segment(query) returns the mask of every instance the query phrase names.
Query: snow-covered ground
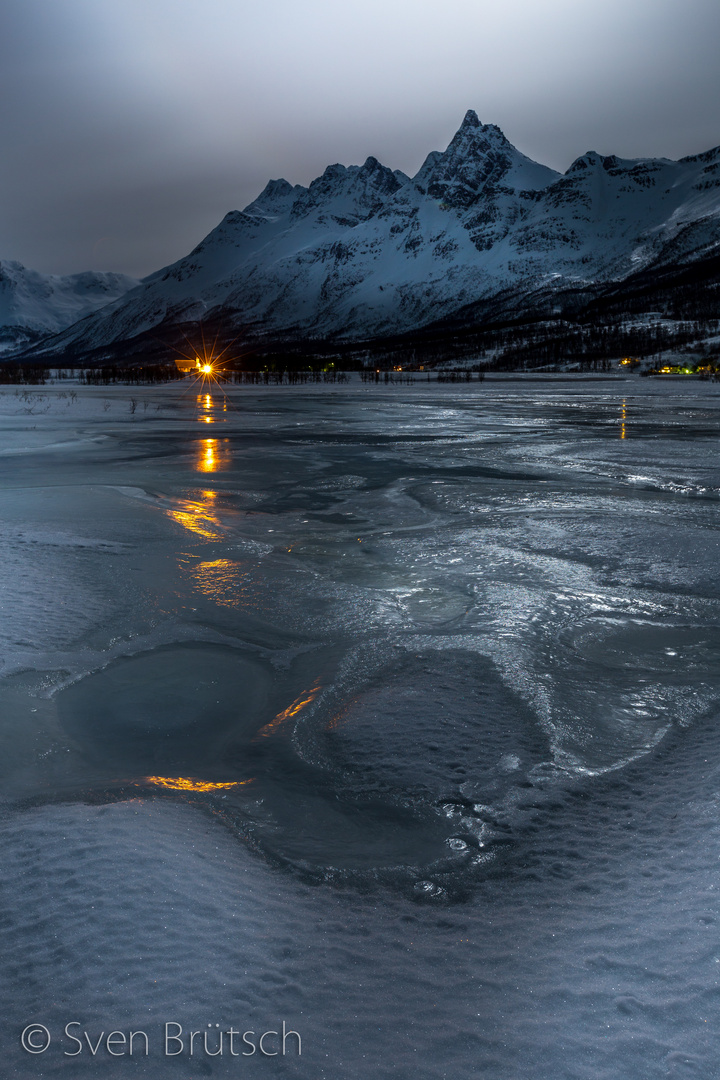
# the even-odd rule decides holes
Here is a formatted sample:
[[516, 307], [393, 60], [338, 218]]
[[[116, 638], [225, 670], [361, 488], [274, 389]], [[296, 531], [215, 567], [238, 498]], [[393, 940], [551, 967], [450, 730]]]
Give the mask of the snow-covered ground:
[[[0, 904], [4, 1076], [90, 1077], [102, 1071], [151, 1077], [237, 1075], [420, 1080], [711, 1077], [720, 1069], [719, 386], [649, 379], [198, 389], [65, 386], [0, 391], [0, 817], [4, 859]], [[278, 1031], [284, 1022], [302, 1036], [302, 1056], [206, 1054], [199, 1035], [191, 1062], [186, 1032]], [[149, 1054], [112, 1057], [100, 1033], [146, 1031]], [[20, 1048], [20, 1034], [31, 1022], [47, 1027], [51, 1046], [35, 1056]], [[184, 1050], [166, 1057], [163, 1024], [182, 1025]]]

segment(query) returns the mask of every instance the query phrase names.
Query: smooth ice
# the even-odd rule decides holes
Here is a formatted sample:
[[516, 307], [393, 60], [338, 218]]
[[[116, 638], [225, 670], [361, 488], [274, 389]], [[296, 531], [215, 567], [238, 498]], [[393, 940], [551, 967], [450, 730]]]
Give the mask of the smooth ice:
[[[106, 1066], [122, 1076], [260, 1076], [517, 1080], [712, 1077], [720, 1061], [716, 1014], [720, 983], [720, 806], [718, 537], [720, 390], [711, 383], [640, 380], [487, 381], [460, 387], [433, 384], [289, 388], [38, 388], [0, 392], [0, 605], [0, 763], [4, 865], [0, 912], [3, 1054], [8, 1076], [90, 1077]], [[164, 1022], [273, 1030], [283, 1019], [303, 1036], [302, 1058], [163, 1057], [159, 1034]], [[154, 1039], [148, 1058], [64, 1054], [63, 1026], [74, 1020], [93, 1034], [141, 1027]], [[23, 1053], [18, 1034], [31, 1021], [46, 1024], [54, 1041], [43, 1056]]]

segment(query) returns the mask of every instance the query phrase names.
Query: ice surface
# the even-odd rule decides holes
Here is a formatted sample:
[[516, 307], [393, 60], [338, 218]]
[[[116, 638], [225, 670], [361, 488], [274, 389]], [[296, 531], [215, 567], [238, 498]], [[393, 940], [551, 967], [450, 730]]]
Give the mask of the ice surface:
[[[713, 384], [508, 382], [462, 386], [231, 389], [205, 397], [181, 388], [2, 392], [0, 765], [4, 871], [0, 903], [5, 1071], [8, 1076], [92, 1076], [102, 1067], [153, 1078], [181, 1074], [192, 1063], [160, 1053], [161, 1024], [273, 1029], [284, 1020], [303, 1034], [303, 1058], [193, 1058], [193, 1075], [235, 1076], [242, 1070], [300, 1077], [514, 1079], [713, 1077], [720, 1055], [714, 1012], [720, 976], [717, 702], [720, 691], [717, 562], [719, 396]], [[80, 1021], [94, 1039], [103, 1031], [145, 1029], [154, 1043], [148, 1058], [65, 1057], [62, 1027]], [[33, 1057], [19, 1049], [19, 1033], [28, 1022], [46, 1023], [55, 1037], [47, 1053]]]

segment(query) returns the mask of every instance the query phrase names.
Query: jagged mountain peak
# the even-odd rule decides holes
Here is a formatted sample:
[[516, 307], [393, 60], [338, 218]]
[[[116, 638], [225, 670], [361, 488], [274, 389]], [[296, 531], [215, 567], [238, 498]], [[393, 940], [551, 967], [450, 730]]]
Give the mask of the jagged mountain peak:
[[681, 164], [707, 163], [711, 163], [720, 158], [720, 145], [701, 153], [684, 157], [679, 160]]
[[385, 171], [386, 167], [382, 165], [376, 157], [369, 155], [363, 164], [360, 168], [360, 174], [369, 175], [376, 173], [379, 171]]
[[430, 175], [437, 164], [443, 157], [443, 152], [439, 151], [431, 151], [427, 156], [419, 170], [412, 178], [414, 183], [424, 188]]
[[627, 160], [590, 150], [574, 162], [564, 176], [522, 154], [495, 124], [483, 124], [470, 109], [445, 150], [431, 152], [412, 181], [371, 155], [358, 165], [332, 164], [306, 187], [274, 179], [243, 212], [232, 212], [187, 257], [145, 279], [139, 288], [55, 339], [47, 349], [97, 350], [154, 330], [163, 320], [179, 323], [207, 317], [262, 335], [276, 333], [373, 337], [407, 331], [497, 296], [534, 296], [538, 289], [578, 288], [624, 278], [663, 259], [694, 258], [720, 244], [720, 163], [717, 149], [676, 163], [660, 159]]
[[469, 145], [478, 147], [482, 150], [489, 146], [497, 145], [512, 146], [500, 127], [495, 124], [482, 124], [474, 110], [469, 110], [448, 148], [458, 142], [465, 142], [470, 139]]
[[0, 275], [12, 273], [23, 269], [22, 264], [15, 260], [10, 260], [0, 259]]
[[587, 169], [596, 167], [602, 163], [603, 157], [597, 151], [590, 150], [573, 161], [567, 170], [566, 175], [585, 172]]
[[403, 184], [402, 174], [397, 175], [370, 155], [361, 167], [356, 165], [347, 167], [337, 163], [327, 167], [321, 176], [313, 180], [307, 189], [300, 189], [292, 205], [291, 218], [297, 220], [314, 213], [322, 215], [328, 207], [332, 205], [332, 213], [348, 221], [365, 219], [377, 210], [385, 199], [399, 189]]
[[460, 130], [481, 127], [482, 125], [475, 110], [471, 109], [468, 109], [464, 117]]
[[284, 178], [268, 181], [262, 192], [247, 206], [243, 212], [245, 214], [270, 218], [276, 217], [288, 212], [299, 193], [307, 190], [299, 185], [293, 186]]
[[265, 188], [259, 198], [266, 199], [272, 199], [281, 198], [292, 193], [293, 187], [285, 178], [280, 178], [276, 180], [269, 180]]
[[285, 178], [280, 178], [275, 180], [269, 180], [262, 192], [255, 201], [255, 203], [274, 203], [279, 200], [283, 200], [292, 195], [295, 189]]
[[614, 154], [604, 155], [594, 150], [587, 152], [572, 162], [564, 176], [575, 177], [584, 173], [599, 172], [617, 177], [630, 173], [635, 177], [643, 172], [653, 172], [664, 166], [681, 164], [685, 162], [693, 162], [707, 159], [705, 154], [691, 159], [684, 159], [680, 162], [673, 162], [669, 159], [638, 158], [632, 159], [622, 158]]
[[503, 185], [516, 189], [534, 189], [546, 186], [560, 175], [552, 170], [532, 161], [515, 148], [497, 125], [481, 123], [475, 110], [468, 110], [460, 127], [444, 152], [431, 152], [413, 179], [430, 196], [447, 205], [465, 209], [476, 203], [486, 189]]
[[486, 141], [503, 145], [512, 146], [501, 128], [495, 124], [483, 124], [475, 110], [468, 109], [450, 145], [457, 139], [463, 136], [480, 134]]

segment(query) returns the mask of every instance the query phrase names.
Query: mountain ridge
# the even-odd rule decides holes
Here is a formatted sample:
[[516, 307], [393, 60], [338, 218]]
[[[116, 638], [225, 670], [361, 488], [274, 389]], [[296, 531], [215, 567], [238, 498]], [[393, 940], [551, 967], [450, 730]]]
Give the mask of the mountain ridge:
[[589, 151], [577, 158], [563, 175], [530, 159], [514, 147], [497, 125], [483, 124], [471, 109], [444, 151], [431, 151], [413, 178], [370, 157], [361, 165], [330, 165], [306, 187], [271, 179], [261, 193], [241, 211], [231, 211], [187, 256], [145, 278], [129, 292], [40, 344], [39, 354], [98, 352], [169, 326], [209, 320], [249, 338], [348, 340], [380, 339], [417, 330], [502, 295], [527, 306], [533, 295], [609, 286], [664, 261], [679, 265], [710, 256], [720, 248], [720, 147], [676, 161], [664, 158], [626, 159]]
[[141, 282], [137, 279], [120, 273], [87, 271], [69, 275], [49, 275], [33, 270], [14, 260], [0, 260], [0, 349], [17, 347], [63, 329], [125, 294]]

